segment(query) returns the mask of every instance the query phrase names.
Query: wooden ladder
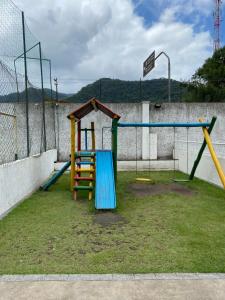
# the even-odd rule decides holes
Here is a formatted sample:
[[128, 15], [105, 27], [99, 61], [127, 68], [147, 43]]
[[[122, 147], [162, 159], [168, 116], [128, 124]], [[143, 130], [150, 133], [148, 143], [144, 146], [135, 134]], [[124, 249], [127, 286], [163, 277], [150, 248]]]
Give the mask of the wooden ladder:
[[[75, 165], [76, 163], [74, 182], [74, 200], [77, 200], [78, 195], [78, 191], [88, 191], [88, 199], [92, 201], [94, 188], [95, 178], [95, 152], [91, 151], [80, 151], [75, 153]], [[87, 185], [83, 185], [83, 182], [89, 182], [89, 184]], [[85, 176], [82, 175], [85, 174]]]

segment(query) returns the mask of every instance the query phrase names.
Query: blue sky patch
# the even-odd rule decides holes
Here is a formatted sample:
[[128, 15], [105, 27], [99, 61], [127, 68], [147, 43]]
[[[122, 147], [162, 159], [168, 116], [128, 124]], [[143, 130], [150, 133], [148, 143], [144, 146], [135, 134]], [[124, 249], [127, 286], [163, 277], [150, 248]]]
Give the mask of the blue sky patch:
[[[192, 12], [188, 13], [184, 4], [181, 4], [183, 9], [179, 10], [175, 15], [176, 17], [176, 21], [192, 25], [196, 33], [204, 31], [209, 31], [212, 37], [212, 43], [213, 41], [214, 30], [213, 21], [213, 11], [214, 7], [209, 7], [207, 13], [206, 10], [201, 10], [196, 7]], [[167, 8], [171, 8], [176, 6], [179, 2], [182, 3], [182, 1], [154, 0], [132, 0], [135, 8], [135, 13], [140, 16], [144, 18], [144, 25], [149, 28], [153, 23], [158, 22], [161, 15]], [[223, 46], [225, 42], [225, 37], [223, 32], [225, 32], [225, 21], [221, 21], [221, 45]], [[225, 4], [222, 7], [222, 20], [225, 20], [225, 15], [224, 10]]]

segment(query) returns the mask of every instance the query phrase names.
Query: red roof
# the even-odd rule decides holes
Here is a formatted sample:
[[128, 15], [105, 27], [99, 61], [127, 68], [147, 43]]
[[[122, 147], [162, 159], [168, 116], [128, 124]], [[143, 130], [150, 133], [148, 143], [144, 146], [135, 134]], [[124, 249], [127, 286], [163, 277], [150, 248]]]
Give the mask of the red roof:
[[101, 103], [98, 99], [94, 98], [93, 98], [91, 99], [79, 108], [76, 110], [72, 112], [67, 116], [70, 120], [72, 116], [77, 120], [81, 120], [81, 119], [92, 111], [95, 110], [95, 111], [99, 110], [101, 111], [108, 116], [113, 119], [120, 119], [120, 115], [117, 114], [112, 111], [106, 106]]

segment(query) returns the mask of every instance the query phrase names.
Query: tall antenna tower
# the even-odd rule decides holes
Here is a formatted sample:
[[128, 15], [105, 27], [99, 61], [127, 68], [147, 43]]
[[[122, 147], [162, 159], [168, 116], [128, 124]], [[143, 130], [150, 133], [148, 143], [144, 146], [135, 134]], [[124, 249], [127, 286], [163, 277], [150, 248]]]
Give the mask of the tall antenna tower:
[[222, 0], [214, 0], [215, 4], [215, 9], [213, 14], [214, 18], [214, 51], [215, 51], [220, 48], [220, 34], [221, 16], [221, 10]]

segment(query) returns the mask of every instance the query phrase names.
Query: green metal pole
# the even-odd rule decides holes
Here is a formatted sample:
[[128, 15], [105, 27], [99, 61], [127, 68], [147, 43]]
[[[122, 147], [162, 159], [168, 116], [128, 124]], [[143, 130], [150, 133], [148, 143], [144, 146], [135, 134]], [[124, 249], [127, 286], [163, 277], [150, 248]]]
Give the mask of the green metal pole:
[[117, 144], [118, 128], [118, 119], [113, 119], [112, 124], [112, 148], [113, 158], [114, 172], [115, 186], [117, 182]]
[[16, 62], [14, 59], [14, 65], [15, 77], [16, 81], [17, 95], [17, 101], [19, 104], [19, 91], [18, 78], [17, 73]]
[[44, 89], [43, 72], [42, 57], [42, 53], [41, 44], [39, 41], [39, 49], [40, 65], [41, 81], [42, 100], [42, 110], [43, 122], [43, 126], [44, 142], [44, 151], [48, 150], [47, 149], [46, 131], [45, 112], [45, 98]]
[[[207, 144], [205, 138], [203, 142], [203, 143], [200, 149], [197, 157], [195, 161], [191, 172], [189, 178], [189, 180], [193, 180], [195, 173], [202, 156]], [[214, 126], [217, 119], [217, 117], [213, 116], [212, 120], [211, 121], [210, 125], [208, 129], [208, 130], [209, 135], [212, 131]]]
[[22, 10], [22, 24], [23, 38], [24, 60], [25, 81], [25, 93], [26, 111], [26, 121], [27, 139], [27, 156], [29, 157], [30, 153], [30, 149], [29, 132], [29, 104], [28, 87], [28, 83], [27, 66], [27, 61], [26, 52], [27, 52], [26, 48], [25, 23], [24, 13]]

